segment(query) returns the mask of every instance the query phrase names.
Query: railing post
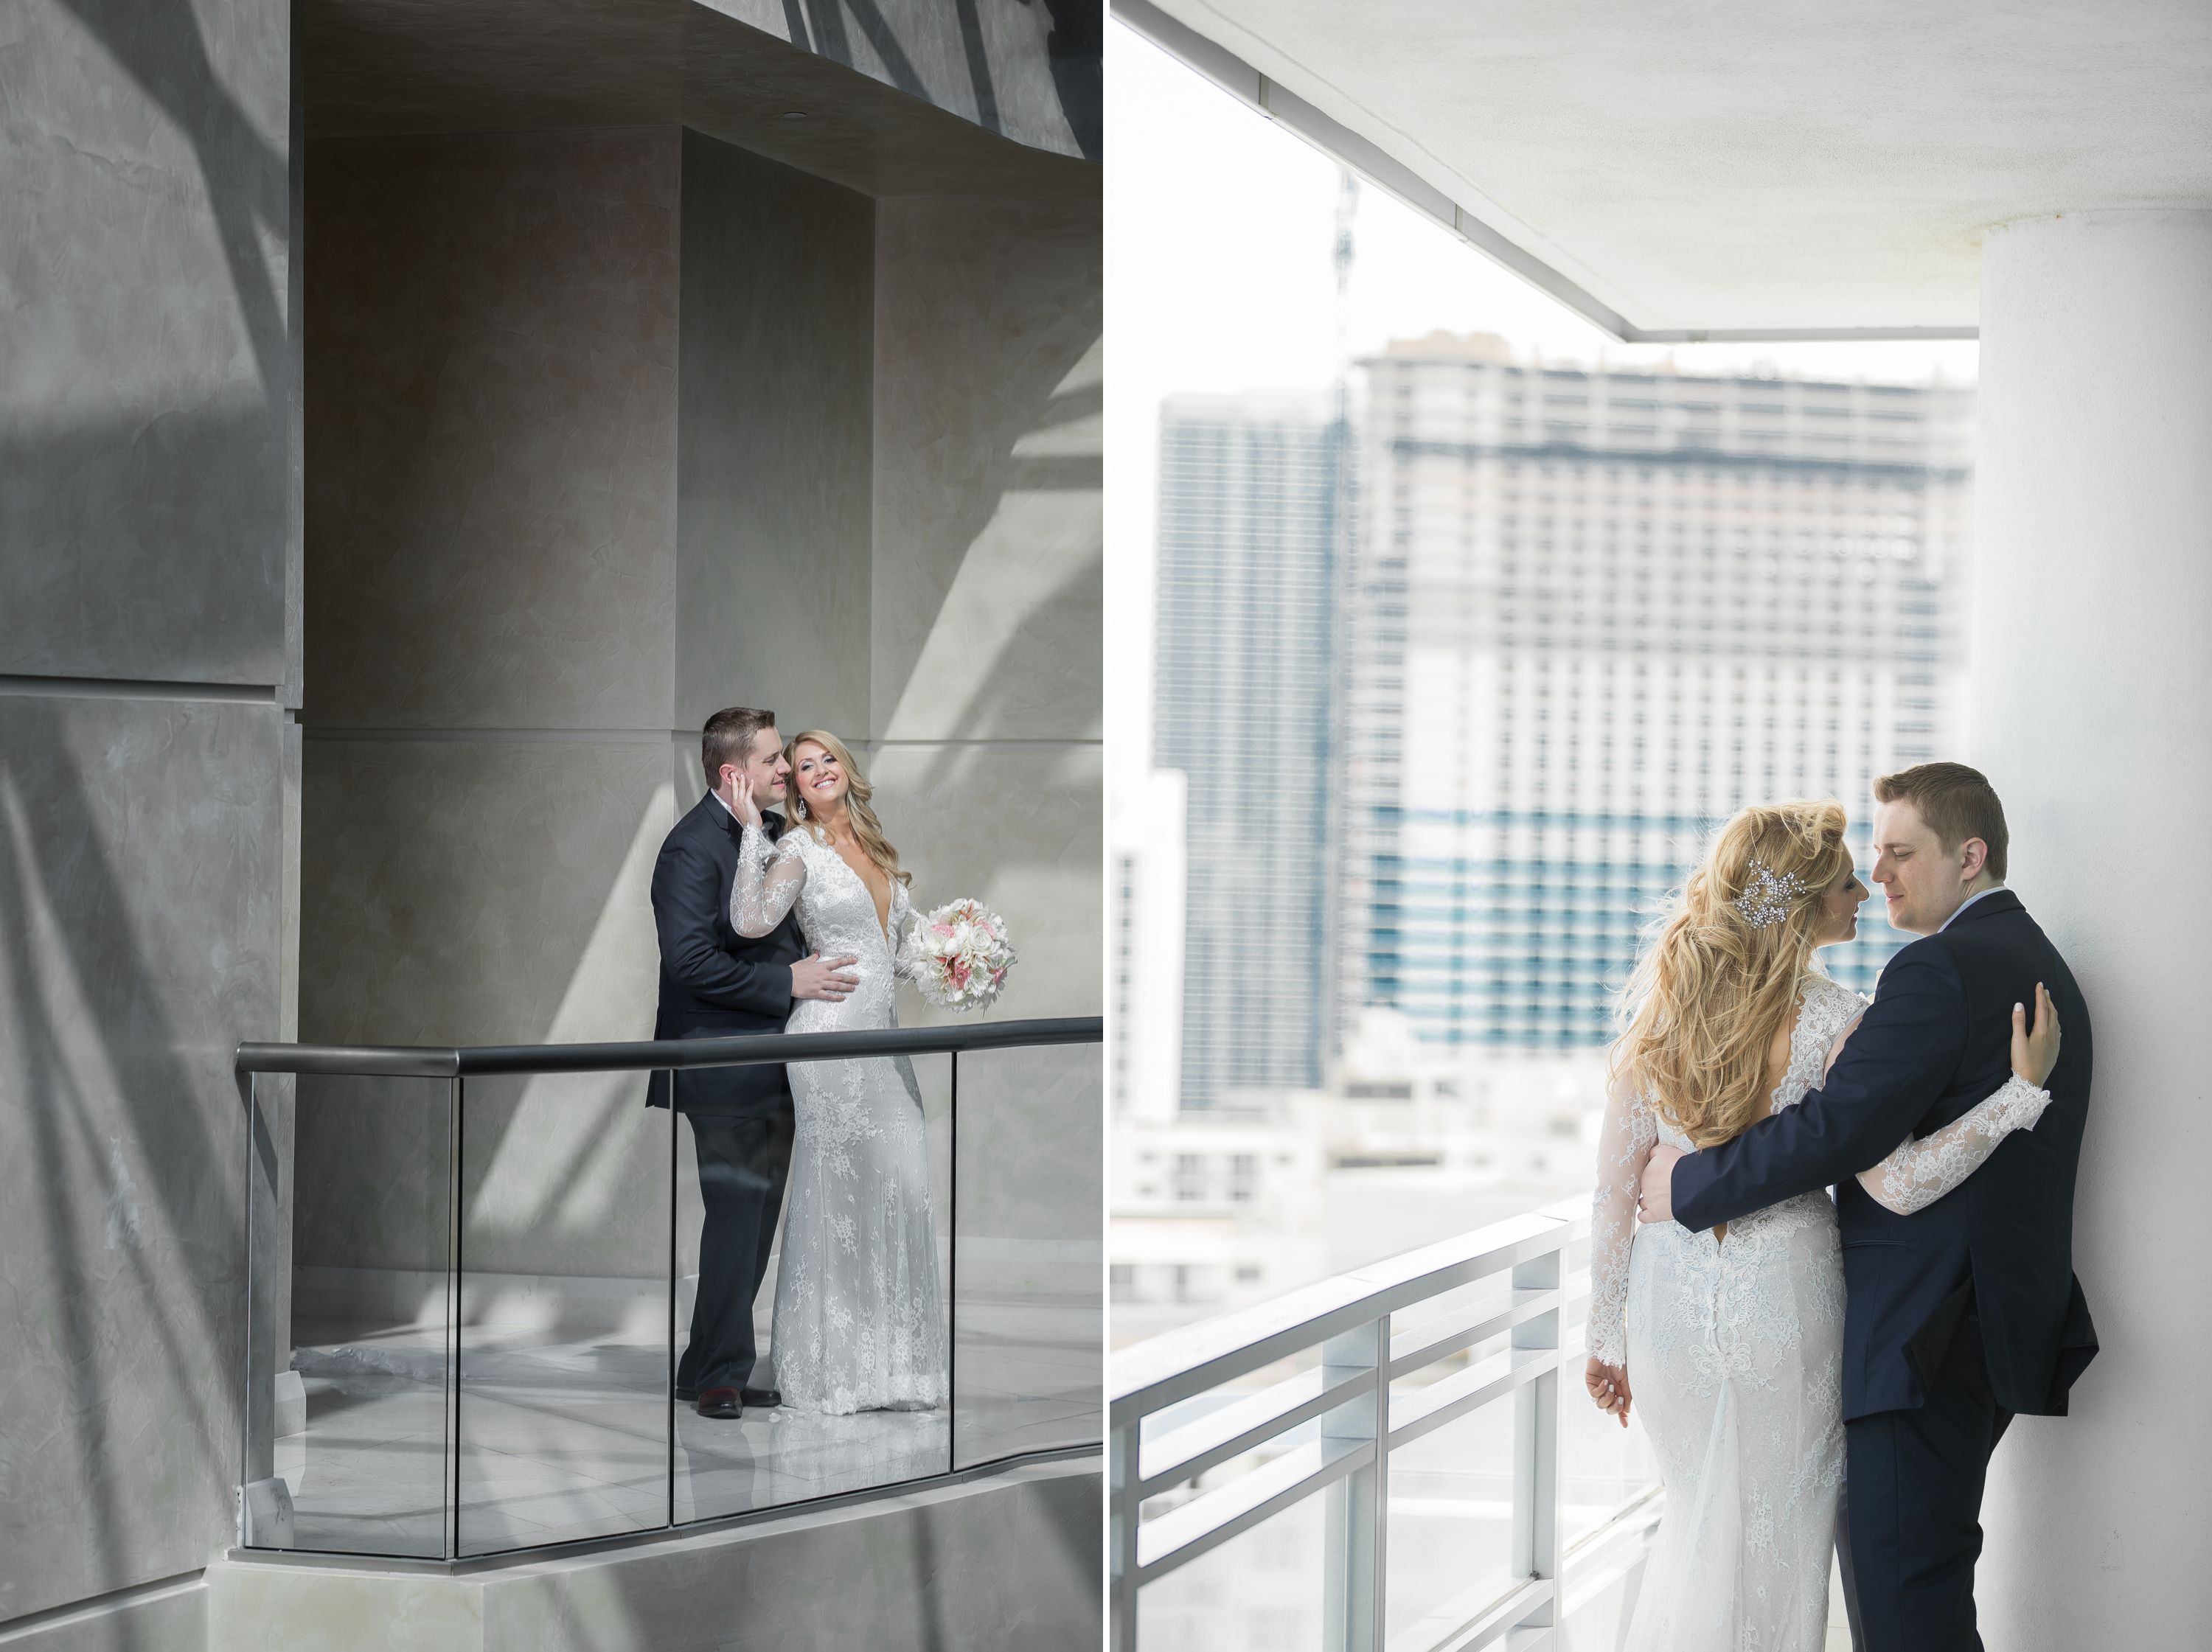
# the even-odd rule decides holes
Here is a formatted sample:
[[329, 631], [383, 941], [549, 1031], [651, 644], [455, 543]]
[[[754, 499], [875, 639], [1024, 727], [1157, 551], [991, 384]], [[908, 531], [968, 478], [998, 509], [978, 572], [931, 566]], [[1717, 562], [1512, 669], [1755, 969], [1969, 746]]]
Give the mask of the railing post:
[[445, 1305], [447, 1357], [446, 1430], [447, 1457], [445, 1479], [448, 1502], [445, 1540], [447, 1558], [457, 1558], [459, 1555], [461, 1462], [460, 1412], [463, 1249], [465, 1079], [457, 1075], [450, 1080], [448, 1102], [447, 1240]]
[[249, 1547], [289, 1548], [294, 1541], [294, 1512], [288, 1485], [276, 1473], [275, 1457], [279, 1284], [276, 1270], [284, 1250], [280, 1240], [282, 1159], [269, 1113], [264, 1110], [258, 1074], [239, 1074], [246, 1114], [245, 1240], [246, 1278], [240, 1540]]
[[958, 1398], [959, 1297], [958, 1234], [960, 1224], [959, 1186], [960, 1137], [958, 1104], [959, 1055], [957, 1051], [948, 1053], [948, 1187], [947, 1191], [945, 1305], [946, 1310], [946, 1379], [945, 1390], [947, 1473], [957, 1473], [959, 1466], [958, 1430], [960, 1412]]
[[1323, 1442], [1373, 1442], [1373, 1460], [1327, 1491], [1327, 1551], [1325, 1558], [1325, 1646], [1328, 1652], [1382, 1652], [1387, 1578], [1389, 1315], [1330, 1339], [1323, 1345], [1322, 1380], [1323, 1389], [1363, 1375], [1369, 1379], [1365, 1393], [1321, 1418], [1320, 1432]]
[[1136, 1652], [1138, 1623], [1138, 1536], [1140, 1507], [1139, 1498], [1141, 1419], [1136, 1419], [1109, 1429], [1109, 1606], [1112, 1652]]
[[[1557, 1248], [1516, 1265], [1511, 1272], [1514, 1290], [1552, 1292], [1551, 1309], [1513, 1328], [1513, 1349], [1548, 1351], [1552, 1356], [1547, 1370], [1519, 1389], [1515, 1399], [1516, 1439], [1513, 1567], [1516, 1576], [1558, 1581], [1559, 1540], [1559, 1338], [1563, 1310], [1566, 1230], [1563, 1226]], [[1523, 1619], [1520, 1626], [1533, 1628], [1558, 1625], [1563, 1609], [1555, 1590], [1546, 1604]]]
[[669, 1135], [667, 1200], [667, 1345], [665, 1418], [665, 1524], [672, 1529], [678, 1522], [676, 1493], [677, 1407], [675, 1392], [678, 1363], [677, 1346], [678, 1307], [678, 1255], [679, 1112], [677, 1092], [678, 1072], [667, 1071]]

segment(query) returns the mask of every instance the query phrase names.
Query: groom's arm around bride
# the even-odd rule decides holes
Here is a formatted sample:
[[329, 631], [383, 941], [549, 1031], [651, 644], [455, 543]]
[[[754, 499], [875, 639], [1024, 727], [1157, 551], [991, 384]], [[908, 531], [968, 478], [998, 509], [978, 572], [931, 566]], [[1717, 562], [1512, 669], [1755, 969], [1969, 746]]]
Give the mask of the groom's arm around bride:
[[[2090, 1015], [2067, 965], [2013, 892], [2002, 886], [2006, 836], [2001, 806], [1980, 774], [1956, 764], [1935, 764], [1886, 779], [1876, 822], [1877, 869], [1893, 926], [1920, 933], [1885, 969], [1874, 1001], [1821, 1089], [1723, 1145], [1654, 1167], [1646, 1181], [1682, 1224], [1701, 1231], [1797, 1193], [1835, 1185], [1850, 1297], [1845, 1347], [1845, 1417], [1919, 1405], [1936, 1378], [1954, 1326], [1970, 1306], [1978, 1319], [1996, 1401], [2013, 1413], [2063, 1414], [2066, 1392], [2095, 1348], [2071, 1264], [2071, 1201], [2094, 1063]], [[2010, 1061], [2007, 1016], [2014, 1004], [2033, 1003], [2038, 984], [2047, 986], [2065, 1037], [2047, 1084], [2054, 1100], [2037, 1128], [2008, 1138], [1981, 1170], [1946, 1197], [1911, 1217], [1884, 1211], [1854, 1179], [1908, 1138], [1924, 1135], [1960, 1116], [2004, 1081]]]

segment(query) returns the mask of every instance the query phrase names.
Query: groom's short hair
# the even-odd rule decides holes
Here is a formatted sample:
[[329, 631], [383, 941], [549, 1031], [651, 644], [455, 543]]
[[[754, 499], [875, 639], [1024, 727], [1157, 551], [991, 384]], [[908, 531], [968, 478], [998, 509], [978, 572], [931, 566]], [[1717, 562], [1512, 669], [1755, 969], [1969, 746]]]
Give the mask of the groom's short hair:
[[702, 754], [707, 784], [711, 791], [716, 785], [723, 765], [742, 766], [750, 757], [751, 747], [759, 732], [774, 728], [776, 716], [771, 710], [738, 707], [719, 710], [708, 719], [702, 729]]
[[1970, 839], [1981, 839], [1986, 847], [1986, 871], [2001, 883], [2006, 876], [2008, 835], [2002, 805], [1992, 787], [1981, 773], [1958, 762], [1936, 762], [1919, 765], [1875, 780], [1874, 797], [1881, 803], [1909, 802], [1923, 823], [1937, 835], [1948, 852], [1954, 852]]

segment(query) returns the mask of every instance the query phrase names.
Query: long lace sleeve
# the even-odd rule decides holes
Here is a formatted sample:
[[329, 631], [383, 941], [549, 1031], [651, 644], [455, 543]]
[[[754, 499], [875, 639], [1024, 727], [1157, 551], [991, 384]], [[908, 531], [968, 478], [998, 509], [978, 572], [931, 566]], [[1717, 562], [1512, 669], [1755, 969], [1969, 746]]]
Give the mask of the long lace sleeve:
[[1586, 1351], [1609, 1364], [1625, 1366], [1625, 1321], [1630, 1260], [1635, 1235], [1638, 1193], [1642, 1174], [1657, 1136], [1657, 1121], [1639, 1086], [1623, 1075], [1611, 1085], [1598, 1151], [1598, 1178], [1593, 1208], [1590, 1302], [1586, 1330]]
[[791, 910], [806, 881], [806, 869], [795, 844], [773, 844], [758, 825], [743, 828], [738, 859], [731, 896], [731, 922], [738, 933], [751, 938], [769, 935]]
[[922, 974], [915, 934], [919, 918], [914, 908], [908, 891], [903, 884], [895, 885], [893, 967], [895, 979], [918, 983]]
[[1979, 1168], [2007, 1135], [2017, 1129], [2033, 1129], [2051, 1099], [2049, 1092], [2015, 1075], [1967, 1113], [1924, 1138], [1906, 1140], [1881, 1163], [1859, 1175], [1861, 1184], [1879, 1204], [1899, 1214], [1913, 1214], [1946, 1195]]

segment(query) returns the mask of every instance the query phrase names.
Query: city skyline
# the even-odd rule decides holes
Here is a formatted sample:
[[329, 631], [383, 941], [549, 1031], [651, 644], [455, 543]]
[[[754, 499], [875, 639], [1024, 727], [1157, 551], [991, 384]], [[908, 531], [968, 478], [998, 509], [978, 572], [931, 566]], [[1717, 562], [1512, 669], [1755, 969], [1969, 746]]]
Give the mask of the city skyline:
[[[1339, 437], [1327, 393], [1176, 396], [1164, 403], [1153, 768], [1206, 770], [1189, 792], [1178, 1104], [1206, 1108], [1247, 1090], [1320, 1087], [1348, 1029], [1370, 1007], [1401, 1011], [1425, 1042], [1537, 1052], [1603, 1045], [1642, 931], [1718, 823], [1746, 803], [1805, 794], [1844, 800], [1863, 863], [1874, 776], [1938, 755], [1958, 738], [1971, 491], [1972, 392], [1960, 386], [1566, 367], [1518, 360], [1499, 338], [1435, 335], [1393, 342], [1361, 362], [1351, 429]], [[1825, 955], [1832, 974], [1865, 992], [1901, 939], [1871, 910], [1860, 938]]]

